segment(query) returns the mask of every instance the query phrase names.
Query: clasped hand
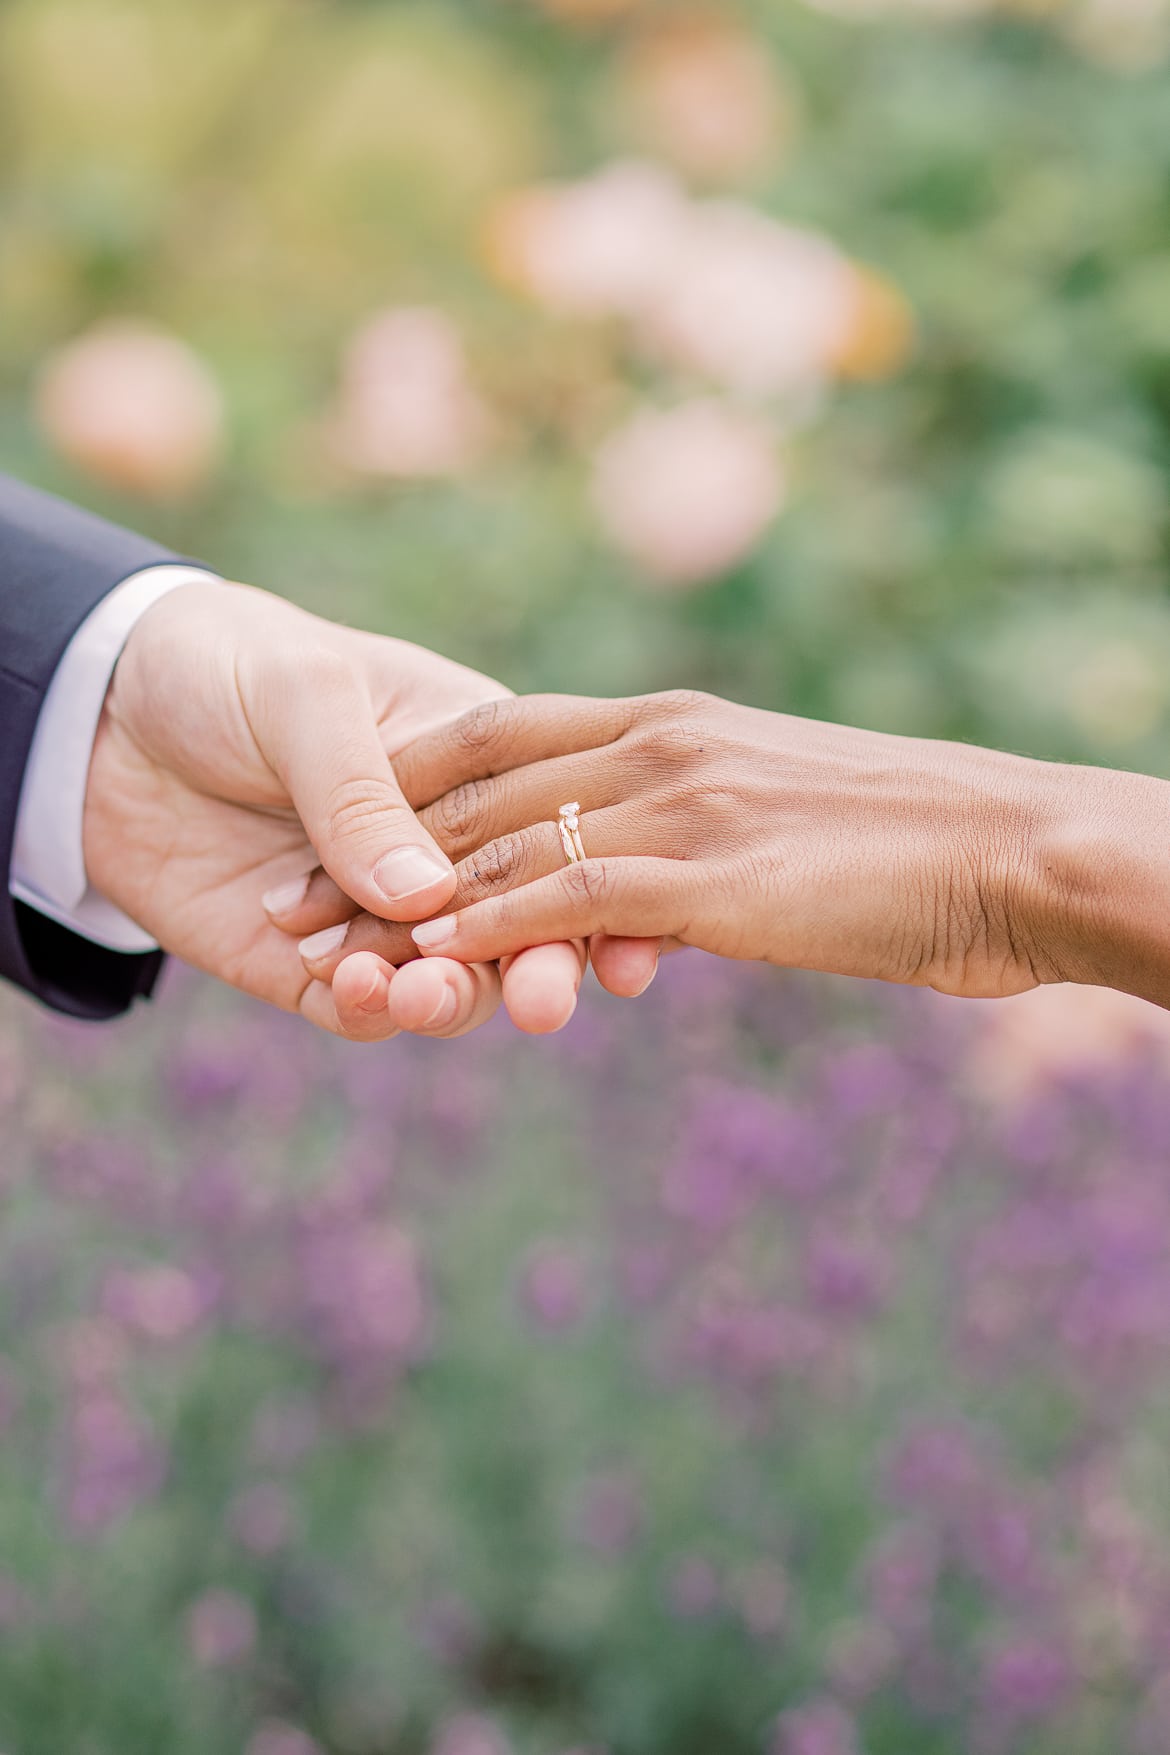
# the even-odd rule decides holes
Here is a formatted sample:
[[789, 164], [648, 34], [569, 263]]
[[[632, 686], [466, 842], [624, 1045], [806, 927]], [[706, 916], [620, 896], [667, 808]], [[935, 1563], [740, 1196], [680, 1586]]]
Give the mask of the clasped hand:
[[[372, 1042], [405, 1030], [449, 1037], [482, 1023], [503, 1000], [521, 1029], [555, 1030], [571, 1016], [587, 955], [608, 990], [632, 997], [650, 984], [663, 943], [687, 943], [718, 954], [985, 996], [1013, 995], [1044, 981], [1099, 981], [1170, 1004], [1163, 887], [1134, 826], [1167, 819], [1166, 786], [1146, 777], [1055, 765], [963, 745], [893, 736], [787, 717], [688, 692], [625, 700], [511, 696], [498, 684], [413, 645], [329, 625], [277, 599], [238, 586], [198, 585], [175, 592], [145, 616], [117, 666], [95, 748], [85, 823], [86, 864], [93, 884], [173, 951], [235, 985], [348, 1037]], [[580, 801], [585, 862], [567, 865], [556, 815], [568, 800]]]
[[[238, 988], [349, 1038], [376, 1040], [405, 1029], [448, 1037], [485, 1022], [503, 998], [519, 1027], [536, 1032], [557, 1028], [571, 1015], [585, 960], [584, 945], [555, 941], [502, 960], [416, 962], [398, 971], [353, 960], [330, 985], [314, 978], [297, 951], [297, 938], [360, 909], [372, 920], [414, 922], [433, 914], [457, 894], [453, 863], [405, 799], [393, 765], [407, 745], [509, 692], [492, 680], [409, 643], [332, 625], [260, 590], [209, 581], [177, 589], [142, 616], [118, 662], [98, 728], [86, 796], [83, 851], [90, 884], [176, 955]], [[619, 994], [643, 988], [654, 972], [657, 946], [603, 946], [595, 960], [601, 978]], [[319, 861], [333, 889], [325, 912], [309, 874]]]
[[[965, 746], [887, 736], [767, 713], [695, 693], [613, 701], [549, 697], [491, 701], [399, 752], [397, 776], [424, 824], [457, 861], [455, 893], [447, 913], [411, 929], [360, 913], [323, 872], [313, 876], [301, 921], [320, 929], [301, 948], [307, 970], [324, 983], [389, 979], [392, 968], [419, 951], [428, 959], [499, 960], [550, 939], [590, 939], [606, 958], [612, 948], [680, 941], [725, 956], [924, 985], [957, 994], [992, 996], [1021, 992], [1052, 975], [1039, 964], [1032, 922], [1041, 893], [1042, 835], [1035, 835], [1035, 858], [1005, 858], [999, 828], [1017, 803], [1039, 827], [1045, 788], [1050, 792], [1055, 820], [1061, 770]], [[587, 862], [566, 866], [556, 811], [568, 799], [579, 801]]]

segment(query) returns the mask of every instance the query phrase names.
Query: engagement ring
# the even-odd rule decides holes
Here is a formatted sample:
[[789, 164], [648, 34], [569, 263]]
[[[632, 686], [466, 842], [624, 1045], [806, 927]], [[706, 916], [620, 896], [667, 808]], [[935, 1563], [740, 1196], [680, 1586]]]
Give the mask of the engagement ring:
[[586, 856], [580, 834], [580, 803], [572, 802], [559, 807], [559, 828], [567, 864], [571, 865], [585, 860]]

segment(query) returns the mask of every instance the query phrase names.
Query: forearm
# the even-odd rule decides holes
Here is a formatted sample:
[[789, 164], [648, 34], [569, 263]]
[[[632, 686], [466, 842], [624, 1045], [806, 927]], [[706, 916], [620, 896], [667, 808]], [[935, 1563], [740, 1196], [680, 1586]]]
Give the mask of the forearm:
[[5, 880], [0, 886], [0, 973], [63, 1010], [102, 1017], [123, 1009], [147, 978], [139, 961], [109, 955], [76, 938], [70, 907], [85, 889], [80, 847], [80, 801], [84, 790], [86, 693], [73, 673], [54, 689], [66, 659], [86, 644], [83, 626], [121, 581], [144, 568], [173, 559], [151, 542], [0, 475], [0, 848]]

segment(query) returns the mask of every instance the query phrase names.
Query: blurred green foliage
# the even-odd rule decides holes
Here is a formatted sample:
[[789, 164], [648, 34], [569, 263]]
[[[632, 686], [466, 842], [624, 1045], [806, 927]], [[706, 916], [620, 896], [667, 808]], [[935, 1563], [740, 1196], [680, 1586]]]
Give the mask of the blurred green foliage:
[[[524, 687], [626, 692], [687, 682], [774, 706], [895, 728], [998, 739], [1040, 753], [1161, 767], [1167, 732], [1166, 468], [1170, 423], [1170, 85], [1165, 64], [1124, 72], [1093, 64], [1047, 19], [979, 16], [934, 22], [892, 15], [854, 24], [771, 3], [737, 12], [774, 56], [795, 110], [791, 141], [746, 192], [767, 211], [822, 230], [903, 289], [920, 328], [912, 360], [888, 383], [847, 388], [790, 447], [791, 503], [761, 552], [731, 575], [687, 596], [654, 594], [597, 539], [585, 500], [580, 463], [612, 401], [632, 391], [638, 371], [603, 327], [557, 320], [499, 289], [483, 266], [483, 218], [498, 195], [543, 177], [580, 174], [643, 147], [622, 90], [623, 55], [644, 7], [606, 27], [572, 28], [526, 4], [295, 4], [288, 0], [10, 0], [0, 17], [0, 228], [4, 241], [0, 454], [4, 466], [101, 504], [228, 570], [335, 613], [431, 642]], [[28, 390], [45, 351], [109, 314], [154, 318], [196, 345], [226, 388], [231, 439], [227, 461], [194, 502], [154, 509], [107, 495], [53, 462], [28, 416]], [[457, 319], [508, 442], [471, 480], [401, 488], [338, 482], [312, 445], [348, 332], [373, 309], [423, 301]]]

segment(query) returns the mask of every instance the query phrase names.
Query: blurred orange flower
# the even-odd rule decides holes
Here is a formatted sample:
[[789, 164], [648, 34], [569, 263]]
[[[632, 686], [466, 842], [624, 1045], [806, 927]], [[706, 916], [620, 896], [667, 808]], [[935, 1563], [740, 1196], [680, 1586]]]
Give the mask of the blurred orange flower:
[[635, 126], [646, 142], [692, 176], [703, 179], [738, 179], [777, 162], [787, 143], [794, 123], [792, 94], [781, 79], [777, 59], [751, 36], [725, 19], [687, 14], [653, 20], [631, 45], [624, 66], [625, 93]]
[[189, 494], [208, 477], [220, 453], [223, 437], [223, 406], [218, 386], [203, 362], [186, 344], [161, 330], [142, 322], [112, 321], [99, 324], [49, 357], [35, 392], [35, 415], [48, 441], [59, 454], [88, 475], [115, 488], [153, 499]]
[[764, 422], [715, 401], [694, 401], [667, 411], [642, 409], [605, 441], [594, 463], [593, 498], [598, 517], [609, 539], [660, 584], [685, 588], [723, 574], [752, 551], [784, 503], [785, 483], [775, 438]]
[[850, 316], [833, 357], [836, 374], [845, 379], [872, 381], [891, 377], [904, 365], [913, 347], [915, 336], [915, 322], [910, 306], [899, 290], [880, 274], [862, 265], [852, 264], [852, 275], [854, 296]]
[[653, 164], [616, 162], [592, 177], [573, 183], [545, 185], [507, 197], [489, 218], [486, 236], [488, 261], [501, 280], [559, 313], [586, 316], [629, 315], [639, 310], [653, 293], [674, 255], [687, 222], [688, 208], [684, 193], [670, 173]]

